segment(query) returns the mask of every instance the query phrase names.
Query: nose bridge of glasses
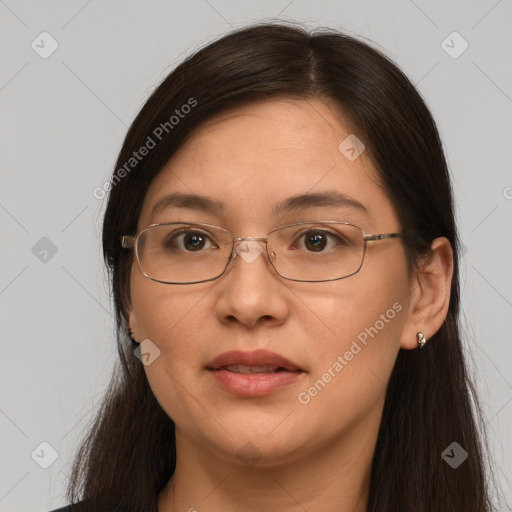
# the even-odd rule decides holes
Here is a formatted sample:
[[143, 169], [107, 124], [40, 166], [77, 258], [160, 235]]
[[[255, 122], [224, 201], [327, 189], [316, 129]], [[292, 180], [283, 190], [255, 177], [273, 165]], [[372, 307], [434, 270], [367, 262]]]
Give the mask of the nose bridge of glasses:
[[[247, 242], [257, 243], [264, 250], [261, 252], [265, 252], [268, 250], [269, 255], [272, 259], [276, 256], [270, 247], [268, 247], [268, 237], [233, 237], [233, 259], [239, 252], [244, 253], [248, 252], [255, 247]], [[241, 245], [245, 242], [247, 245], [244, 247]], [[243, 248], [239, 248], [242, 246]]]
[[258, 241], [265, 242], [266, 244], [267, 238], [263, 237], [234, 237], [233, 240], [235, 243], [238, 242], [249, 240], [254, 241]]

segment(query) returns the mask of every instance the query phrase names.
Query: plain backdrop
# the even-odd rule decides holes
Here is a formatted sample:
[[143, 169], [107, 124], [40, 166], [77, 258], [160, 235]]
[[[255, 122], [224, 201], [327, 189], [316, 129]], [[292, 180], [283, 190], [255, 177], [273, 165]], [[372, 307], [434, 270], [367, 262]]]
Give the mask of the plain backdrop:
[[0, 389], [0, 512], [40, 512], [66, 504], [64, 493], [71, 458], [107, 384], [116, 357], [112, 309], [101, 256], [101, 222], [106, 202], [93, 197], [93, 190], [108, 180], [127, 128], [151, 91], [180, 60], [202, 45], [227, 32], [253, 22], [277, 18], [342, 29], [380, 48], [404, 70], [424, 97], [438, 123], [452, 174], [459, 227], [465, 250], [461, 263], [464, 340], [483, 404], [493, 456], [505, 498], [512, 503], [512, 485], [506, 475], [512, 474], [512, 355], [510, 325], [512, 314], [512, 148], [512, 0], [450, 1], [441, 0], [347, 1], [276, 0], [263, 2], [234, 0], [144, 1], [34, 1], [0, 0], [0, 331], [2, 346]]

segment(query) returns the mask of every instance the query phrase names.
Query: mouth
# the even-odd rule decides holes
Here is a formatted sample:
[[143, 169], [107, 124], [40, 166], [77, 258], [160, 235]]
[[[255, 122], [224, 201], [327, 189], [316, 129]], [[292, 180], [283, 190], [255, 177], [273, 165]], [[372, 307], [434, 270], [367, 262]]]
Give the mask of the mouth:
[[245, 365], [228, 365], [217, 368], [208, 368], [214, 371], [224, 370], [232, 373], [243, 374], [268, 374], [293, 371], [298, 372], [302, 372], [302, 370], [289, 370], [289, 369], [277, 366], [265, 365], [255, 365], [251, 366]]
[[225, 370], [234, 373], [252, 374], [273, 373], [284, 371], [303, 371], [299, 366], [279, 354], [265, 350], [250, 351], [230, 351], [219, 355], [208, 364], [206, 368], [210, 370]]
[[247, 397], [260, 397], [265, 396], [296, 383], [306, 372], [291, 361], [278, 354], [263, 350], [258, 350], [253, 352], [233, 351], [222, 354], [209, 363], [206, 368], [214, 378], [214, 381], [231, 394]]

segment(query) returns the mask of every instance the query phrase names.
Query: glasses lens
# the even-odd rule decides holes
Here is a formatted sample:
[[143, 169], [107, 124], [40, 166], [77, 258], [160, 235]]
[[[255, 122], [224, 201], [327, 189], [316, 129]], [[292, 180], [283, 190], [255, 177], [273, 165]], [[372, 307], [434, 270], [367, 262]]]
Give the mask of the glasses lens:
[[189, 223], [174, 223], [151, 226], [141, 231], [137, 240], [137, 253], [142, 271], [146, 276], [159, 281], [170, 283], [182, 283], [203, 281], [214, 278], [221, 274], [227, 265], [232, 246], [231, 236], [220, 228], [203, 226]]
[[326, 223], [299, 224], [277, 229], [270, 234], [268, 238], [269, 249], [275, 254], [272, 261], [278, 273], [285, 278], [301, 281], [322, 281], [338, 279], [352, 275], [360, 269], [363, 260], [364, 250], [364, 235], [358, 227], [343, 223]]

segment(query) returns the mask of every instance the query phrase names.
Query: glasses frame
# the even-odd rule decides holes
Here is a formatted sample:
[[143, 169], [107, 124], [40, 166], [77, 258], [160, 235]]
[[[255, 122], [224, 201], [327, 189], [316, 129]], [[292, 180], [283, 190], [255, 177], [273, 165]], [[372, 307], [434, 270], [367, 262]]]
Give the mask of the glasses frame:
[[[269, 232], [266, 237], [233, 237], [229, 231], [221, 227], [205, 223], [197, 222], [180, 222], [158, 223], [151, 224], [142, 228], [134, 235], [121, 235], [121, 246], [126, 249], [134, 249], [137, 262], [140, 270], [143, 275], [150, 280], [164, 284], [172, 284], [181, 285], [194, 284], [216, 280], [225, 273], [232, 259], [236, 258], [236, 251], [235, 247], [239, 242], [246, 241], [255, 241], [264, 242], [268, 259], [276, 272], [279, 276], [285, 279], [298, 282], [325, 282], [345, 279], [359, 272], [363, 264], [367, 246], [367, 242], [376, 241], [406, 236], [409, 233], [403, 232], [384, 233], [374, 234], [366, 234], [363, 229], [349, 222], [337, 221], [310, 221], [300, 222], [278, 227]], [[274, 232], [286, 228], [308, 224], [343, 224], [352, 226], [360, 230], [364, 239], [363, 252], [361, 262], [357, 270], [348, 275], [337, 278], [318, 280], [306, 280], [289, 278], [281, 274], [277, 269], [272, 261], [273, 257], [269, 252], [268, 241], [268, 237]], [[170, 225], [175, 224], [186, 225], [217, 229], [223, 231], [231, 237], [232, 249], [225, 266], [221, 273], [214, 277], [204, 280], [185, 282], [173, 282], [161, 280], [152, 277], [145, 273], [141, 264], [138, 252], [138, 239], [143, 232], [155, 226]]]

